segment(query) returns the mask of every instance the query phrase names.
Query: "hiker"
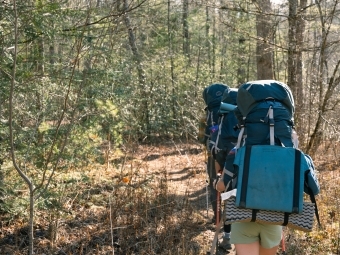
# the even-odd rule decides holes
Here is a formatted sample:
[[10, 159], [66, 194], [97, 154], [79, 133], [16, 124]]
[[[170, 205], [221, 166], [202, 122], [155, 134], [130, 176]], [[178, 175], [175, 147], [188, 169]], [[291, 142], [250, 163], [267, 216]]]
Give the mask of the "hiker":
[[[273, 225], [263, 224], [252, 222], [241, 222], [230, 224], [232, 231], [230, 237], [230, 243], [234, 244], [236, 249], [237, 255], [275, 255], [278, 249], [281, 239], [282, 230], [282, 226], [277, 225]], [[228, 191], [234, 188], [232, 184], [233, 166], [235, 155], [235, 147], [230, 150], [226, 158], [224, 166], [224, 172], [223, 179], [219, 179], [216, 185], [216, 191], [221, 192]], [[231, 173], [228, 176], [229, 171]]]
[[[222, 192], [235, 188], [234, 178], [236, 171], [234, 167], [235, 154], [240, 146], [251, 145], [261, 145], [270, 144], [279, 146], [292, 147], [294, 146], [292, 139], [294, 103], [288, 86], [279, 82], [270, 80], [256, 81], [244, 84], [238, 89], [237, 103], [237, 107], [234, 111], [239, 123], [241, 129], [237, 145], [229, 151], [225, 161], [223, 172], [223, 178], [218, 180], [215, 187], [217, 191]], [[281, 240], [282, 230], [282, 226], [278, 225], [263, 224], [255, 222], [236, 222], [231, 224], [232, 231], [230, 239], [235, 246], [237, 255], [275, 255], [278, 249]], [[274, 109], [275, 119], [280, 121], [275, 122], [275, 135], [270, 135], [271, 129], [271, 121], [268, 109]]]
[[[230, 224], [232, 231], [230, 237], [230, 243], [234, 244], [236, 249], [237, 255], [275, 255], [279, 246], [281, 239], [282, 230], [282, 226], [277, 225], [273, 225], [263, 224], [252, 222], [239, 222], [237, 223]], [[225, 190], [229, 190], [231, 189], [224, 184], [226, 183], [231, 186], [231, 178], [224, 178], [224, 180], [220, 179], [216, 185], [216, 190], [220, 192], [224, 192]], [[225, 167], [224, 171], [229, 171], [225, 169], [233, 167], [233, 161], [235, 156], [233, 148], [228, 155], [225, 163]]]
[[213, 182], [216, 178], [216, 174], [214, 158], [212, 156], [209, 147], [211, 135], [218, 127], [218, 117], [219, 119], [218, 111], [219, 111], [223, 94], [226, 89], [229, 88], [227, 85], [219, 83], [213, 83], [205, 88], [202, 94], [204, 101], [206, 105], [205, 112], [205, 121], [204, 126], [200, 127], [200, 129], [204, 128], [203, 136], [199, 137], [199, 141], [204, 144], [208, 155], [207, 156], [206, 169], [208, 177], [208, 187], [210, 195], [210, 203], [212, 207], [214, 214], [212, 219], [212, 223], [216, 223], [217, 215], [220, 211], [218, 213], [217, 206], [217, 191], [213, 186]]
[[[233, 111], [236, 106], [237, 89], [229, 88], [224, 91], [219, 112], [219, 125], [218, 130], [211, 134], [209, 149], [215, 161], [215, 168], [217, 176], [221, 174], [224, 166], [226, 157], [228, 153], [236, 144], [238, 136], [239, 130], [235, 128], [237, 124], [237, 120]], [[231, 224], [224, 224], [223, 228], [223, 232], [222, 241], [219, 242], [219, 247], [226, 251], [232, 248], [230, 241]]]

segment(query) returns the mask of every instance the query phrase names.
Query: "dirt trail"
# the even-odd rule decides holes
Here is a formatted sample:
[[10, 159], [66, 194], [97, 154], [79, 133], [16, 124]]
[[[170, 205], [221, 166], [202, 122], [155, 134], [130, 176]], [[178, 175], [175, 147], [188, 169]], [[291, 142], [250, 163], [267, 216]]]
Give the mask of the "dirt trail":
[[[148, 151], [148, 169], [150, 170], [154, 169], [155, 171], [166, 170], [168, 182], [168, 187], [169, 193], [172, 193], [179, 197], [187, 197], [191, 203], [194, 211], [198, 216], [202, 218], [202, 223], [195, 238], [195, 241], [200, 244], [202, 250], [209, 252], [215, 232], [215, 226], [211, 221], [213, 213], [210, 203], [207, 211], [206, 181], [207, 177], [206, 172], [205, 155], [204, 148], [198, 144], [184, 145], [173, 144], [171, 145], [158, 147], [152, 152]], [[233, 255], [235, 254], [233, 245], [233, 250], [226, 252], [220, 249], [217, 255], [222, 255], [226, 254]], [[223, 230], [221, 229], [219, 233], [220, 240]]]

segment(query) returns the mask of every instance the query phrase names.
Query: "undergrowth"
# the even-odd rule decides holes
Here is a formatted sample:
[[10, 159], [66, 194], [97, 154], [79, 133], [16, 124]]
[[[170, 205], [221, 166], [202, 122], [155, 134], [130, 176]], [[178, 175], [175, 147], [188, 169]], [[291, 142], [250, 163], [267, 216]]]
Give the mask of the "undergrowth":
[[316, 254], [329, 255], [336, 255], [340, 254], [340, 173], [340, 162], [337, 156], [337, 150], [332, 150], [329, 154], [324, 148], [320, 146], [323, 153], [314, 158], [318, 178], [320, 185], [320, 194], [316, 196], [318, 210], [321, 227], [318, 226], [316, 218], [315, 219], [313, 231], [309, 233], [293, 230], [285, 229], [286, 249], [288, 255], [312, 255]]
[[[144, 255], [161, 254], [204, 255], [210, 249], [214, 228], [206, 214], [205, 197], [205, 179], [203, 150], [196, 144], [181, 144], [174, 147], [167, 145], [161, 149], [149, 147], [144, 149], [144, 155], [127, 157], [112, 159], [110, 168], [100, 165], [94, 165], [85, 169], [70, 169], [67, 174], [57, 175], [50, 190], [55, 199], [37, 200], [35, 220], [35, 238], [34, 249], [36, 254], [80, 254], [84, 255], [103, 254], [125, 255], [132, 254]], [[337, 159], [325, 162], [315, 161], [322, 192], [316, 197], [322, 228], [318, 229], [316, 222], [313, 231], [309, 233], [288, 229], [284, 230], [286, 254], [293, 255], [323, 254], [327, 255], [340, 254], [339, 241], [340, 226], [339, 221], [340, 187], [339, 182], [340, 174]], [[6, 186], [5, 199], [2, 205], [0, 239], [0, 254], [8, 255], [27, 254], [27, 211], [26, 190], [22, 188], [16, 190], [10, 189], [10, 185], [18, 185], [19, 179], [14, 173], [10, 166], [4, 169]], [[155, 163], [159, 158], [163, 158], [163, 163]], [[195, 189], [190, 189], [189, 185], [196, 185]]]

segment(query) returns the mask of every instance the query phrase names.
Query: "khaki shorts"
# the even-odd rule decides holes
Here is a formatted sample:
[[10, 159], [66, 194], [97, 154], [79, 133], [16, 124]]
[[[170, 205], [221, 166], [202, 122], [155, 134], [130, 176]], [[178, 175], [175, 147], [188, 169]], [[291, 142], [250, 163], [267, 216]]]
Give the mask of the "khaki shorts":
[[280, 244], [282, 232], [282, 227], [277, 225], [273, 225], [263, 224], [252, 222], [243, 222], [241, 223], [233, 223], [231, 229], [231, 243], [236, 244], [249, 244], [258, 241], [263, 248], [269, 249], [274, 247]]

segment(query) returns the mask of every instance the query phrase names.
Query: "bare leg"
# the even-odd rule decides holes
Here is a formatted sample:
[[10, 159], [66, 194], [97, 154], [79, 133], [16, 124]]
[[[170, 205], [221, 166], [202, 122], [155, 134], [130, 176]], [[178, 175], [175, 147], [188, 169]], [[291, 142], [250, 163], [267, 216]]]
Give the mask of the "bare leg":
[[272, 247], [274, 248], [266, 249], [261, 246], [260, 247], [260, 253], [258, 254], [263, 255], [275, 255], [277, 251], [278, 247], [279, 246]]
[[260, 245], [258, 241], [256, 241], [256, 242], [248, 244], [235, 244], [236, 251], [237, 255], [259, 255], [260, 253], [259, 254], [260, 249]]

